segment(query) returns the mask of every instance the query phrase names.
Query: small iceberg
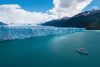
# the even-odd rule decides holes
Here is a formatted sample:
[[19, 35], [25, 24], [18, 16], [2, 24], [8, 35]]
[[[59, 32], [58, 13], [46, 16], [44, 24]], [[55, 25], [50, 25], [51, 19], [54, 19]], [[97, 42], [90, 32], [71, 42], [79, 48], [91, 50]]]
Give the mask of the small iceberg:
[[86, 55], [88, 55], [88, 51], [84, 48], [77, 48], [76, 51], [81, 54]]

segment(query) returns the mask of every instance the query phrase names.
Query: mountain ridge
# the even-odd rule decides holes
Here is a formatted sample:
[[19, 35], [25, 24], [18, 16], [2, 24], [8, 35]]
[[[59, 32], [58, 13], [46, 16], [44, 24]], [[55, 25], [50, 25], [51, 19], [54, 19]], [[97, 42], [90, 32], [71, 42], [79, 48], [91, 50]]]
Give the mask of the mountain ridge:
[[0, 25], [7, 25], [5, 23], [1, 22], [0, 21]]
[[75, 27], [80, 28], [93, 29], [100, 30], [100, 10], [92, 10], [90, 11], [86, 11], [78, 14], [72, 17], [67, 19], [68, 18], [61, 19], [63, 18], [60, 19], [49, 21], [43, 24], [40, 24], [44, 26], [49, 26], [62, 27]]

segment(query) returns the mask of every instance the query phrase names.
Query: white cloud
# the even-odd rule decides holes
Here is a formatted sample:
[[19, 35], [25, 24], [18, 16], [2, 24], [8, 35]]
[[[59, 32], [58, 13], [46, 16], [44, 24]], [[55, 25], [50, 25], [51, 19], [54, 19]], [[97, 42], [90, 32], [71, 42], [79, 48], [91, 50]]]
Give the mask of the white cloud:
[[14, 5], [10, 4], [12, 5], [5, 4], [7, 5], [0, 5], [0, 19], [3, 23], [4, 22], [8, 24], [12, 23], [17, 24], [25, 24], [23, 23], [27, 24], [31, 24], [29, 23], [33, 24], [37, 24], [38, 23], [47, 21], [53, 19], [53, 16], [49, 15], [45, 13], [46, 14], [39, 12], [30, 12], [25, 10], [21, 8], [22, 7], [16, 4], [12, 4]]
[[30, 12], [25, 10], [21, 8], [22, 7], [17, 4], [8, 4], [0, 5], [0, 21], [4, 22], [8, 24], [12, 23], [17, 24], [34, 24], [34, 25], [39, 23], [51, 20], [56, 18], [69, 17], [70, 17], [76, 14], [81, 12], [87, 5], [91, 3], [92, 0], [53, 0], [54, 6], [53, 8], [47, 11], [47, 13], [35, 12]]
[[54, 8], [50, 10], [52, 13], [59, 17], [63, 17], [67, 16], [70, 17], [81, 12], [86, 6], [92, 2], [92, 0], [55, 0], [53, 1], [54, 5]]

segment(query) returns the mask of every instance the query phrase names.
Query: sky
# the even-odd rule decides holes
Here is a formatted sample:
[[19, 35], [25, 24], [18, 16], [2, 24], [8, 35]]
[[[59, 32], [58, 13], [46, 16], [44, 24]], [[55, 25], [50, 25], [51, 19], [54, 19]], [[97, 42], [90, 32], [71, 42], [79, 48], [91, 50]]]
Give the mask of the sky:
[[65, 17], [71, 17], [83, 11], [90, 10], [94, 8], [95, 9], [99, 9], [100, 7], [100, 0], [0, 0], [0, 21], [5, 23], [8, 24], [14, 23], [15, 24], [34, 24], [34, 25], [45, 22], [55, 19], [59, 19]]
[[41, 12], [39, 11], [44, 12], [48, 10], [53, 7], [53, 2], [52, 4], [53, 0], [0, 0], [0, 4], [19, 4], [19, 5], [23, 7], [21, 8], [31, 11], [36, 11]]
[[92, 8], [96, 9], [100, 9], [100, 0], [94, 0], [91, 2], [92, 3], [88, 5], [84, 10], [84, 11], [94, 9]]

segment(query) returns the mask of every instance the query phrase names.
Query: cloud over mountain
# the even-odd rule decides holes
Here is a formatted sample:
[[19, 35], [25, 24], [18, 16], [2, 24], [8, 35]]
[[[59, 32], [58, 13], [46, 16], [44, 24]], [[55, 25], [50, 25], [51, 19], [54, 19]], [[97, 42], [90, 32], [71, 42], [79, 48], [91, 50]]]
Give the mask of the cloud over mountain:
[[54, 7], [46, 12], [47, 13], [35, 12], [31, 12], [23, 9], [20, 5], [16, 4], [6, 4], [0, 5], [0, 21], [4, 22], [8, 24], [14, 23], [15, 24], [33, 24], [35, 25], [39, 23], [47, 21], [58, 18], [66, 17], [70, 17], [76, 14], [81, 12], [86, 6], [92, 2], [92, 0], [53, 0]]
[[63, 17], [67, 16], [70, 17], [81, 12], [84, 8], [92, 2], [92, 0], [55, 0], [53, 2], [54, 4], [54, 8], [50, 10], [52, 13], [58, 17]]

